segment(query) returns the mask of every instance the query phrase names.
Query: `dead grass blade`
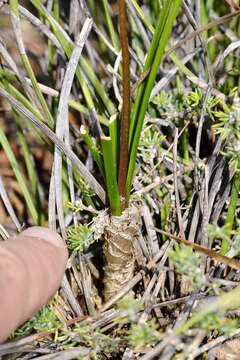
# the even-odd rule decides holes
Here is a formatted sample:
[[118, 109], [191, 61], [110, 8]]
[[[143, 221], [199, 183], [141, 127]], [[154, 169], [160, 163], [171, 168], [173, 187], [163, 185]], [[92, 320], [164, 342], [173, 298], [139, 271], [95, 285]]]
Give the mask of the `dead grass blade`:
[[[75, 74], [77, 69], [78, 63], [82, 53], [84, 46], [92, 27], [92, 20], [86, 19], [83, 26], [78, 38], [76, 46], [73, 50], [71, 57], [68, 63], [66, 71], [61, 90], [58, 109], [58, 113], [56, 123], [56, 134], [59, 139], [63, 139], [66, 145], [66, 138], [69, 137], [69, 132], [67, 133], [67, 128], [69, 131], [68, 119], [68, 102], [70, 98], [71, 90]], [[66, 228], [64, 219], [64, 215], [62, 183], [62, 157], [61, 152], [57, 145], [55, 145], [54, 158], [54, 170], [53, 174], [55, 181], [56, 201], [56, 205], [58, 216], [59, 223], [62, 235], [65, 240], [66, 238]], [[67, 145], [66, 146], [70, 149], [71, 148]]]
[[20, 231], [22, 227], [18, 219], [14, 209], [9, 198], [4, 186], [3, 179], [2, 181], [2, 176], [0, 176], [0, 197], [1, 197], [4, 204], [7, 210], [9, 215], [10, 215], [11, 219], [15, 225], [18, 230]]

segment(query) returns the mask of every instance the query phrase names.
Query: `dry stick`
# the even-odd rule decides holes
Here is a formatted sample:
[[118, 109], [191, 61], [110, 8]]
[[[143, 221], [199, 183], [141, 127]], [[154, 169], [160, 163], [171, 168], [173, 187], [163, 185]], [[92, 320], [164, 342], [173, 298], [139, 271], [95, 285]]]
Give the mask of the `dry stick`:
[[130, 95], [131, 97], [130, 88], [130, 64], [128, 44], [127, 21], [126, 9], [126, 5], [125, 0], [118, 0], [119, 12], [120, 39], [122, 50], [123, 76], [123, 100], [121, 116], [120, 139], [120, 149], [119, 168], [118, 179], [120, 196], [125, 198], [126, 194], [126, 182], [128, 167], [129, 157], [128, 148], [129, 136], [130, 114]]
[[[50, 87], [38, 82], [38, 85], [39, 87], [42, 92], [43, 93], [52, 97], [57, 97], [59, 96], [59, 92], [56, 90]], [[29, 85], [32, 86], [31, 81], [29, 78], [25, 77], [24, 78]]]
[[93, 299], [92, 300], [91, 294], [92, 284], [90, 272], [86, 265], [86, 263], [83, 256], [80, 253], [78, 257], [79, 258], [79, 262], [81, 279], [82, 289], [85, 301], [88, 311], [88, 312], [90, 315], [94, 315], [96, 311], [95, 311]]
[[[187, 319], [196, 299], [196, 293], [193, 292], [186, 302], [183, 310], [178, 316], [175, 322], [173, 329], [174, 330], [182, 326]], [[173, 345], [175, 344], [168, 344], [170, 345], [166, 346], [158, 360], [168, 360], [172, 359], [173, 356], [176, 351], [177, 351], [176, 346]]]
[[[44, 331], [38, 333], [21, 338], [2, 344], [0, 344], [0, 356], [13, 353], [19, 352], [19, 353], [25, 350], [26, 346], [43, 338], [52, 335], [58, 329], [63, 328], [62, 327]], [[108, 323], [118, 316], [120, 312], [115, 310], [110, 310], [100, 315], [99, 319], [99, 314], [93, 318], [89, 316], [79, 316], [69, 320], [67, 320], [65, 325], [68, 326], [72, 325], [78, 322], [81, 322], [87, 320], [90, 325], [91, 325], [93, 330], [101, 327]]]
[[217, 261], [226, 264], [234, 269], [239, 270], [240, 270], [240, 261], [228, 257], [220, 254], [215, 251], [212, 250], [204, 247], [197, 244], [184, 239], [154, 227], [155, 231], [167, 236], [179, 242], [191, 247], [195, 250], [200, 252], [207, 256], [208, 256]]
[[236, 40], [238, 41], [231, 42], [231, 43], [218, 58], [215, 64], [214, 75], [216, 75], [217, 71], [218, 71], [221, 64], [224, 60], [229, 54], [231, 52], [240, 47], [240, 40]]
[[174, 51], [193, 38], [199, 34], [213, 27], [228, 21], [234, 17], [240, 15], [240, 10], [234, 12], [221, 17], [215, 20], [204, 26], [199, 28], [191, 33], [183, 39], [179, 41], [176, 45], [171, 48], [165, 53], [164, 58], [169, 55]]
[[[236, 33], [231, 30], [227, 25], [228, 24], [222, 24], [219, 26], [219, 30], [227, 37], [232, 41], [237, 41], [239, 38]], [[211, 8], [210, 18], [213, 20], [218, 18], [218, 16], [216, 12], [212, 9]]]
[[[75, 204], [76, 199], [75, 194], [74, 184], [73, 167], [71, 162], [67, 157], [67, 166], [68, 180], [69, 186], [70, 200], [72, 204]], [[71, 149], [70, 134], [69, 126], [69, 122], [67, 122], [66, 126], [65, 143], [68, 148]], [[78, 225], [77, 216], [77, 214], [74, 210], [72, 213], [73, 221], [73, 223], [75, 227]]]
[[43, 331], [36, 334], [31, 335], [27, 337], [22, 338], [9, 342], [5, 343], [0, 345], [0, 356], [16, 352], [21, 352], [21, 349], [25, 346], [29, 344], [38, 340], [39, 339], [47, 336], [54, 332], [54, 330], [45, 330], [47, 331]]
[[232, 0], [225, 0], [232, 8], [236, 10], [240, 10], [240, 6], [239, 6]]
[[[220, 163], [219, 160], [218, 155], [221, 149], [221, 139], [220, 137], [214, 149], [213, 153], [209, 159], [206, 165], [208, 168], [208, 174], [214, 173], [213, 179], [211, 179], [211, 183], [208, 185], [209, 189], [208, 210], [209, 215], [213, 221], [212, 215], [212, 211], [214, 211], [214, 206], [218, 211], [219, 215], [224, 204], [222, 196], [219, 200], [216, 197], [220, 190], [222, 186], [223, 180], [224, 160], [223, 158]], [[199, 196], [196, 203], [194, 207], [193, 213], [190, 219], [189, 230], [188, 238], [192, 241], [196, 240], [200, 240], [201, 236], [200, 232], [197, 231], [199, 225], [199, 219], [201, 220], [202, 213], [200, 207], [200, 200], [201, 196]], [[215, 221], [217, 221], [219, 217], [214, 217]], [[206, 188], [206, 185], [203, 186]], [[221, 181], [218, 180], [221, 179]]]

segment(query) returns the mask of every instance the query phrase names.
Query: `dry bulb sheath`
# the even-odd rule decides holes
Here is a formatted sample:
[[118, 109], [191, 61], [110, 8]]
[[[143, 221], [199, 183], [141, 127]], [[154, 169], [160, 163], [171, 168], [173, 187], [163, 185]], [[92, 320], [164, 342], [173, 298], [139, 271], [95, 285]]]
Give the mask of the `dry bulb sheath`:
[[141, 228], [141, 220], [140, 205], [136, 202], [131, 202], [128, 208], [124, 210], [121, 216], [102, 215], [96, 220], [94, 225], [95, 231], [99, 229], [104, 233], [104, 244], [103, 249], [105, 261], [104, 272], [104, 298], [107, 300], [119, 292], [121, 288], [129, 282], [133, 276], [135, 260], [133, 248], [134, 239], [139, 236], [139, 232]]

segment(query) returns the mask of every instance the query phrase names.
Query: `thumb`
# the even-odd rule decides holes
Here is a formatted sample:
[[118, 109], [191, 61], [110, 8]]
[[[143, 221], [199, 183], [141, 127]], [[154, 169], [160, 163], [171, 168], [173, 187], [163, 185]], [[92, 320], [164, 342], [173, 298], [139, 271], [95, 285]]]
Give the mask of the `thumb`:
[[31, 227], [21, 233], [20, 235], [13, 237], [6, 241], [0, 243], [0, 342], [2, 342], [19, 326], [27, 320], [47, 302], [59, 287], [64, 274], [68, 255], [66, 247], [63, 242], [62, 238], [56, 233], [48, 228], [40, 227]]

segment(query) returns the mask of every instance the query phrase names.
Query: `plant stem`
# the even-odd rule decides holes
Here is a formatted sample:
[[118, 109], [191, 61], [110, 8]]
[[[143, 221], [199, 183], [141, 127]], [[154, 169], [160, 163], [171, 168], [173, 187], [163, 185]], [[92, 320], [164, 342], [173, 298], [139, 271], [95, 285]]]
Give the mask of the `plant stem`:
[[[120, 137], [120, 152], [119, 165], [118, 180], [120, 196], [125, 200], [126, 194], [126, 181], [128, 169], [129, 155], [128, 148], [129, 136], [130, 114], [130, 74], [128, 41], [127, 24], [126, 5], [125, 0], [118, 0], [119, 12], [120, 39], [122, 51], [123, 75], [123, 100], [121, 116]], [[128, 204], [124, 204], [125, 206]]]

